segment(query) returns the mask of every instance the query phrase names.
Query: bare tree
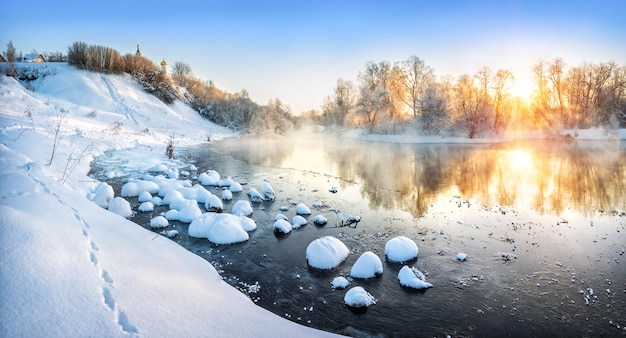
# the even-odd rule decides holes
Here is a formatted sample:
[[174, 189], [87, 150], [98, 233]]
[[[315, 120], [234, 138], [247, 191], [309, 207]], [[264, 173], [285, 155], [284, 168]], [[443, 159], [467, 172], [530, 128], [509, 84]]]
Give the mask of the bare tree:
[[494, 120], [493, 126], [493, 130], [497, 133], [503, 128], [504, 123], [501, 111], [505, 100], [508, 96], [508, 87], [514, 79], [511, 71], [507, 69], [498, 69], [494, 77], [492, 86], [493, 92]]
[[391, 72], [391, 65], [386, 60], [378, 63], [371, 62], [367, 62], [365, 71], [359, 74], [360, 89], [359, 90], [359, 97], [357, 101], [355, 113], [364, 119], [364, 120], [370, 127], [370, 132], [373, 132], [380, 116], [386, 113], [391, 106], [390, 93], [388, 89], [389, 80]]
[[8, 62], [15, 62], [16, 60], [16, 51], [14, 46], [13, 45], [12, 41], [9, 41], [8, 45], [7, 43], [7, 49], [5, 53], [7, 63]]
[[424, 63], [425, 62], [416, 56], [412, 56], [405, 61], [401, 62], [401, 68], [405, 76], [404, 79], [404, 85], [406, 88], [407, 94], [404, 99], [404, 101], [411, 111], [414, 118], [418, 117], [422, 110], [421, 104], [424, 93], [434, 79], [434, 72], [432, 68]]

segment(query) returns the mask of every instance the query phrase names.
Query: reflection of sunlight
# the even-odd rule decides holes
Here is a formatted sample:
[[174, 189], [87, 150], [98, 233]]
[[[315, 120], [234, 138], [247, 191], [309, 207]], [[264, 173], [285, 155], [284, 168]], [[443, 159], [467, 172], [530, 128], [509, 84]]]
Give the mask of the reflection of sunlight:
[[529, 152], [519, 149], [508, 151], [507, 156], [510, 161], [511, 168], [516, 169], [522, 171], [530, 169], [532, 166], [532, 158]]

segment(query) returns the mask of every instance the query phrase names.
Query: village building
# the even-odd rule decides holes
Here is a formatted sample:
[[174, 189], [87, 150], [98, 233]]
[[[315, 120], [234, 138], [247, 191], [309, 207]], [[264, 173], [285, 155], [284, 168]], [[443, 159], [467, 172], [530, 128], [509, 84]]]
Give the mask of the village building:
[[42, 54], [27, 54], [23, 57], [22, 62], [27, 62], [31, 63], [38, 62], [45, 62], [45, 60]]
[[6, 61], [2, 54], [0, 54], [0, 62], [6, 62]]

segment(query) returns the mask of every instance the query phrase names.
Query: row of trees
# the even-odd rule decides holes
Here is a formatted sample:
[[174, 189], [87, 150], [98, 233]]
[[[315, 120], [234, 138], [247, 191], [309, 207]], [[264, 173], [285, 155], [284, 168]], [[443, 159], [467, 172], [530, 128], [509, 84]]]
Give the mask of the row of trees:
[[[8, 41], [7, 48], [5, 51], [3, 56], [7, 62], [15, 62], [23, 59], [23, 55], [21, 51], [18, 53], [15, 48], [12, 41]], [[40, 54], [42, 54], [47, 62], [63, 62], [67, 60], [65, 55], [60, 52], [44, 52]], [[39, 54], [34, 48], [31, 52], [31, 54]]]
[[626, 125], [626, 66], [619, 66], [613, 62], [594, 64], [589, 63], [566, 69], [563, 59], [556, 59], [550, 62], [539, 60], [532, 69], [535, 79], [535, 91], [529, 102], [510, 93], [514, 80], [512, 72], [506, 69], [499, 69], [494, 72], [488, 67], [481, 68], [474, 75], [464, 74], [455, 78], [448, 76], [437, 78], [432, 68], [415, 55], [406, 60], [392, 64], [388, 61], [368, 62], [364, 70], [359, 73], [357, 85], [342, 79], [338, 80], [333, 94], [327, 97], [322, 108], [321, 121], [327, 125], [344, 126], [367, 126], [371, 132], [395, 133], [400, 128], [415, 126], [426, 134], [446, 134], [461, 131], [471, 138], [487, 133], [500, 133], [508, 129], [532, 129], [587, 128], [595, 126], [617, 127]]

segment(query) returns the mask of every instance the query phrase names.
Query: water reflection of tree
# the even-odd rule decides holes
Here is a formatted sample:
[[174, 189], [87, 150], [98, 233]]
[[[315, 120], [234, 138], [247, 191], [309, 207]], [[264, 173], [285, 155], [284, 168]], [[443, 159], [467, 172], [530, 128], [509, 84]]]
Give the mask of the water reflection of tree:
[[[370, 208], [397, 208], [409, 211], [413, 216], [418, 217], [426, 213], [429, 207], [441, 193], [451, 193], [456, 190], [463, 198], [473, 198], [479, 203], [490, 206], [495, 205], [514, 207], [530, 202], [530, 207], [541, 213], [561, 214], [569, 207], [586, 214], [601, 210], [624, 209], [626, 202], [626, 153], [619, 149], [604, 149], [596, 151], [583, 147], [558, 143], [543, 142], [527, 144], [505, 144], [488, 147], [480, 146], [435, 146], [427, 147], [369, 144], [366, 151], [358, 152], [335, 149], [328, 154], [329, 160], [336, 161], [341, 176], [356, 177], [361, 184], [361, 193], [368, 198]], [[526, 153], [529, 163], [519, 163], [510, 158], [513, 151]], [[520, 201], [524, 197], [528, 202]]]

